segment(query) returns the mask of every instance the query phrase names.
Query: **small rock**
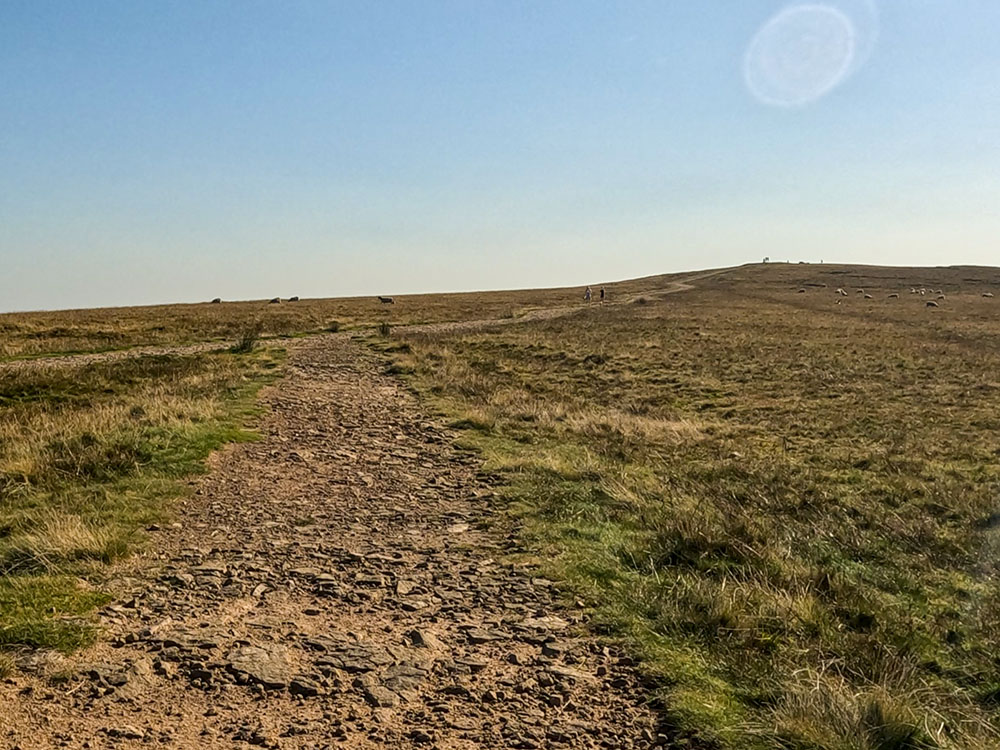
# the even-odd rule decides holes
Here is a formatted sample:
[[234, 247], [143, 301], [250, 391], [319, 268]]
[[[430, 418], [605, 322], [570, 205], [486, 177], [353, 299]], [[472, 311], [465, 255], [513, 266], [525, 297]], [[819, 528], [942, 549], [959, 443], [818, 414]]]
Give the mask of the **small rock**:
[[264, 647], [248, 645], [239, 647], [230, 653], [226, 665], [229, 670], [238, 675], [244, 675], [250, 681], [260, 685], [266, 689], [280, 689], [286, 687], [289, 683], [288, 665], [283, 653], [278, 647]]
[[116, 727], [110, 727], [104, 728], [104, 732], [110, 737], [125, 739], [143, 739], [144, 733], [138, 729], [130, 725], [124, 725]]
[[407, 633], [407, 637], [414, 646], [431, 650], [444, 650], [444, 645], [432, 632], [422, 629], [413, 629]]
[[322, 692], [321, 686], [313, 680], [304, 676], [294, 677], [289, 685], [289, 692], [295, 695], [300, 695], [304, 697], [314, 697], [318, 695]]
[[393, 707], [399, 705], [400, 699], [398, 695], [385, 687], [377, 685], [373, 685], [363, 689], [365, 700], [374, 707]]

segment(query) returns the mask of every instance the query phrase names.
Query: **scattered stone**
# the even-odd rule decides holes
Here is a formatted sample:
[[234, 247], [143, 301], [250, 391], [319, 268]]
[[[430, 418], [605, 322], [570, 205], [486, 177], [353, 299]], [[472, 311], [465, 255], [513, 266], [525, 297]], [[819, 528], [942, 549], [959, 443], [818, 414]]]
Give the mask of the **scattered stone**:
[[393, 707], [399, 705], [400, 701], [400, 697], [391, 690], [383, 686], [376, 684], [356, 684], [355, 686], [361, 689], [365, 699], [369, 704], [375, 707]]
[[345, 645], [316, 661], [321, 671], [328, 671], [330, 667], [352, 673], [370, 672], [393, 663], [393, 659], [386, 649], [361, 645]]
[[[409, 413], [404, 394], [348, 336], [289, 342], [288, 378], [262, 396], [269, 411], [260, 442], [233, 446], [213, 457], [213, 472], [192, 481], [192, 495], [178, 502], [183, 525], [162, 523], [165, 543], [149, 549], [155, 576], [116, 579], [122, 598], [99, 612], [115, 648], [104, 663], [89, 666], [88, 682], [53, 691], [43, 688], [18, 696], [26, 681], [19, 674], [1, 695], [47, 719], [37, 742], [26, 742], [24, 733], [6, 744], [77, 747], [84, 731], [93, 747], [187, 746], [201, 729], [204, 747], [241, 743], [274, 748], [355, 746], [647, 748], [670, 743], [651, 733], [655, 725], [629, 664], [617, 661], [623, 651], [606, 651], [574, 629], [586, 618], [553, 602], [557, 587], [506, 555], [518, 545], [517, 533], [498, 537], [483, 523], [502, 477], [476, 474], [479, 459], [451, 451], [451, 434]], [[95, 742], [91, 720], [107, 726]], [[186, 689], [191, 700], [172, 702]]]
[[245, 676], [250, 682], [259, 684], [266, 689], [282, 689], [289, 685], [290, 677], [288, 664], [283, 652], [279, 647], [264, 647], [248, 645], [239, 647], [229, 654], [226, 664], [227, 668], [235, 674]]
[[455, 659], [455, 664], [465, 668], [472, 674], [476, 674], [486, 669], [490, 662], [482, 659], [471, 657]]
[[322, 688], [319, 683], [305, 676], [298, 676], [293, 678], [289, 685], [289, 692], [295, 695], [300, 695], [306, 697], [313, 697], [321, 694]]
[[471, 643], [476, 644], [482, 644], [497, 640], [504, 637], [500, 634], [477, 627], [472, 627], [465, 630], [466, 636]]
[[144, 738], [144, 733], [134, 726], [127, 725], [112, 727], [107, 727], [103, 729], [104, 733], [110, 737], [122, 739], [133, 739], [138, 740]]
[[413, 645], [419, 648], [424, 648], [435, 651], [442, 651], [446, 649], [444, 645], [432, 632], [422, 629], [415, 629], [407, 632], [407, 637]]

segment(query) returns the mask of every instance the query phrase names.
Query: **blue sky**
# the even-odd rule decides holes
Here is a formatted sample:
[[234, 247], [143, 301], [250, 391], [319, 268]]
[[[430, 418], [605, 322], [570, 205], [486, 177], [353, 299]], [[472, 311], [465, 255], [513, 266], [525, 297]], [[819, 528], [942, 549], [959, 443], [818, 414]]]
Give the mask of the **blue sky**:
[[[743, 0], [628, 2], [443, 0], [439, 2], [175, 2], [3, 0], [0, 11], [0, 310], [289, 296], [322, 296], [582, 284], [655, 273], [740, 263], [762, 258], [908, 264], [996, 264], [1000, 255], [1000, 6], [995, 0], [833, 0], [807, 3]], [[777, 106], [757, 98], [745, 72], [748, 51], [770, 21], [789, 6], [826, 6], [832, 34], [851, 23], [849, 74], [823, 95], [796, 106]], [[846, 46], [839, 37], [822, 48], [833, 55]], [[785, 45], [802, 41], [792, 31], [777, 37]]]

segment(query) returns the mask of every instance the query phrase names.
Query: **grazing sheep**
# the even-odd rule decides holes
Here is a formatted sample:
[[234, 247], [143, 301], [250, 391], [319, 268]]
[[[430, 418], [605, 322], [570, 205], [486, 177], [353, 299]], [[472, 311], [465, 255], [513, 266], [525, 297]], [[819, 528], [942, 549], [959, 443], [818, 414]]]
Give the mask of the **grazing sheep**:
[[926, 294], [926, 289], [922, 288], [919, 293], [922, 295], [922, 296]]
[[862, 296], [865, 292], [864, 289], [857, 289], [856, 292], [858, 294], [862, 294]]
[[938, 303], [932, 300], [928, 300], [926, 303], [927, 308], [928, 307], [939, 307]]
[[945, 295], [943, 294], [938, 294], [936, 298], [940, 300], [945, 299]]
[[378, 300], [383, 304], [395, 304], [395, 301], [393, 297], [378, 296]]
[[805, 293], [807, 289], [801, 288], [799, 289], [798, 289], [797, 293]]
[[918, 290], [914, 288], [911, 288], [910, 293], [911, 294], [917, 294], [918, 292]]
[[216, 298], [211, 301], [212, 304], [221, 304], [222, 301], [221, 298]]
[[297, 296], [293, 296], [288, 299], [289, 302], [297, 302], [301, 299]]
[[277, 298], [272, 298], [269, 302], [269, 304], [280, 304], [281, 300], [280, 298], [276, 297]]
[[892, 293], [888, 295], [888, 298], [891, 299], [899, 298], [899, 294], [897, 293]]
[[863, 296], [864, 299], [873, 299], [873, 295], [865, 293]]
[[993, 298], [994, 294], [991, 292], [986, 292], [981, 295], [985, 298]]

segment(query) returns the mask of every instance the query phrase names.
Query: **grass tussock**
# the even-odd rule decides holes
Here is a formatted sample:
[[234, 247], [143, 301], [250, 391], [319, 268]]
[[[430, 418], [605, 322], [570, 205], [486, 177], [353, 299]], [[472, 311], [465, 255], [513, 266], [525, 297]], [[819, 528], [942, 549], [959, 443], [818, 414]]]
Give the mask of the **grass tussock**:
[[[795, 294], [803, 284], [742, 283], [742, 270], [703, 289], [595, 309], [557, 320], [525, 322], [482, 333], [399, 334], [411, 351], [393, 354], [396, 368], [460, 430], [459, 444], [480, 451], [486, 468], [503, 478], [510, 517], [548, 575], [559, 578], [592, 606], [594, 627], [629, 640], [662, 687], [667, 720], [678, 735], [701, 747], [803, 750], [983, 750], [1000, 745], [1000, 659], [1000, 481], [995, 436], [1000, 428], [1000, 323], [977, 298], [949, 318], [928, 319], [924, 306], [871, 308], [859, 298], [836, 307], [832, 295]], [[785, 268], [780, 274], [819, 272]]]
[[254, 351], [260, 339], [263, 329], [263, 321], [257, 320], [247, 325], [242, 331], [236, 343], [230, 348], [230, 352], [236, 354], [246, 354]]
[[207, 454], [228, 441], [252, 438], [240, 425], [252, 410], [253, 393], [276, 371], [278, 352], [258, 350], [255, 354], [204, 353], [185, 356], [141, 356], [80, 365], [74, 363], [15, 365], [0, 370], [0, 646], [30, 646], [71, 650], [89, 641], [93, 635], [87, 614], [105, 599], [99, 588], [105, 566], [127, 555], [142, 539], [139, 528], [167, 514], [169, 501], [183, 491], [177, 480], [202, 470]]

